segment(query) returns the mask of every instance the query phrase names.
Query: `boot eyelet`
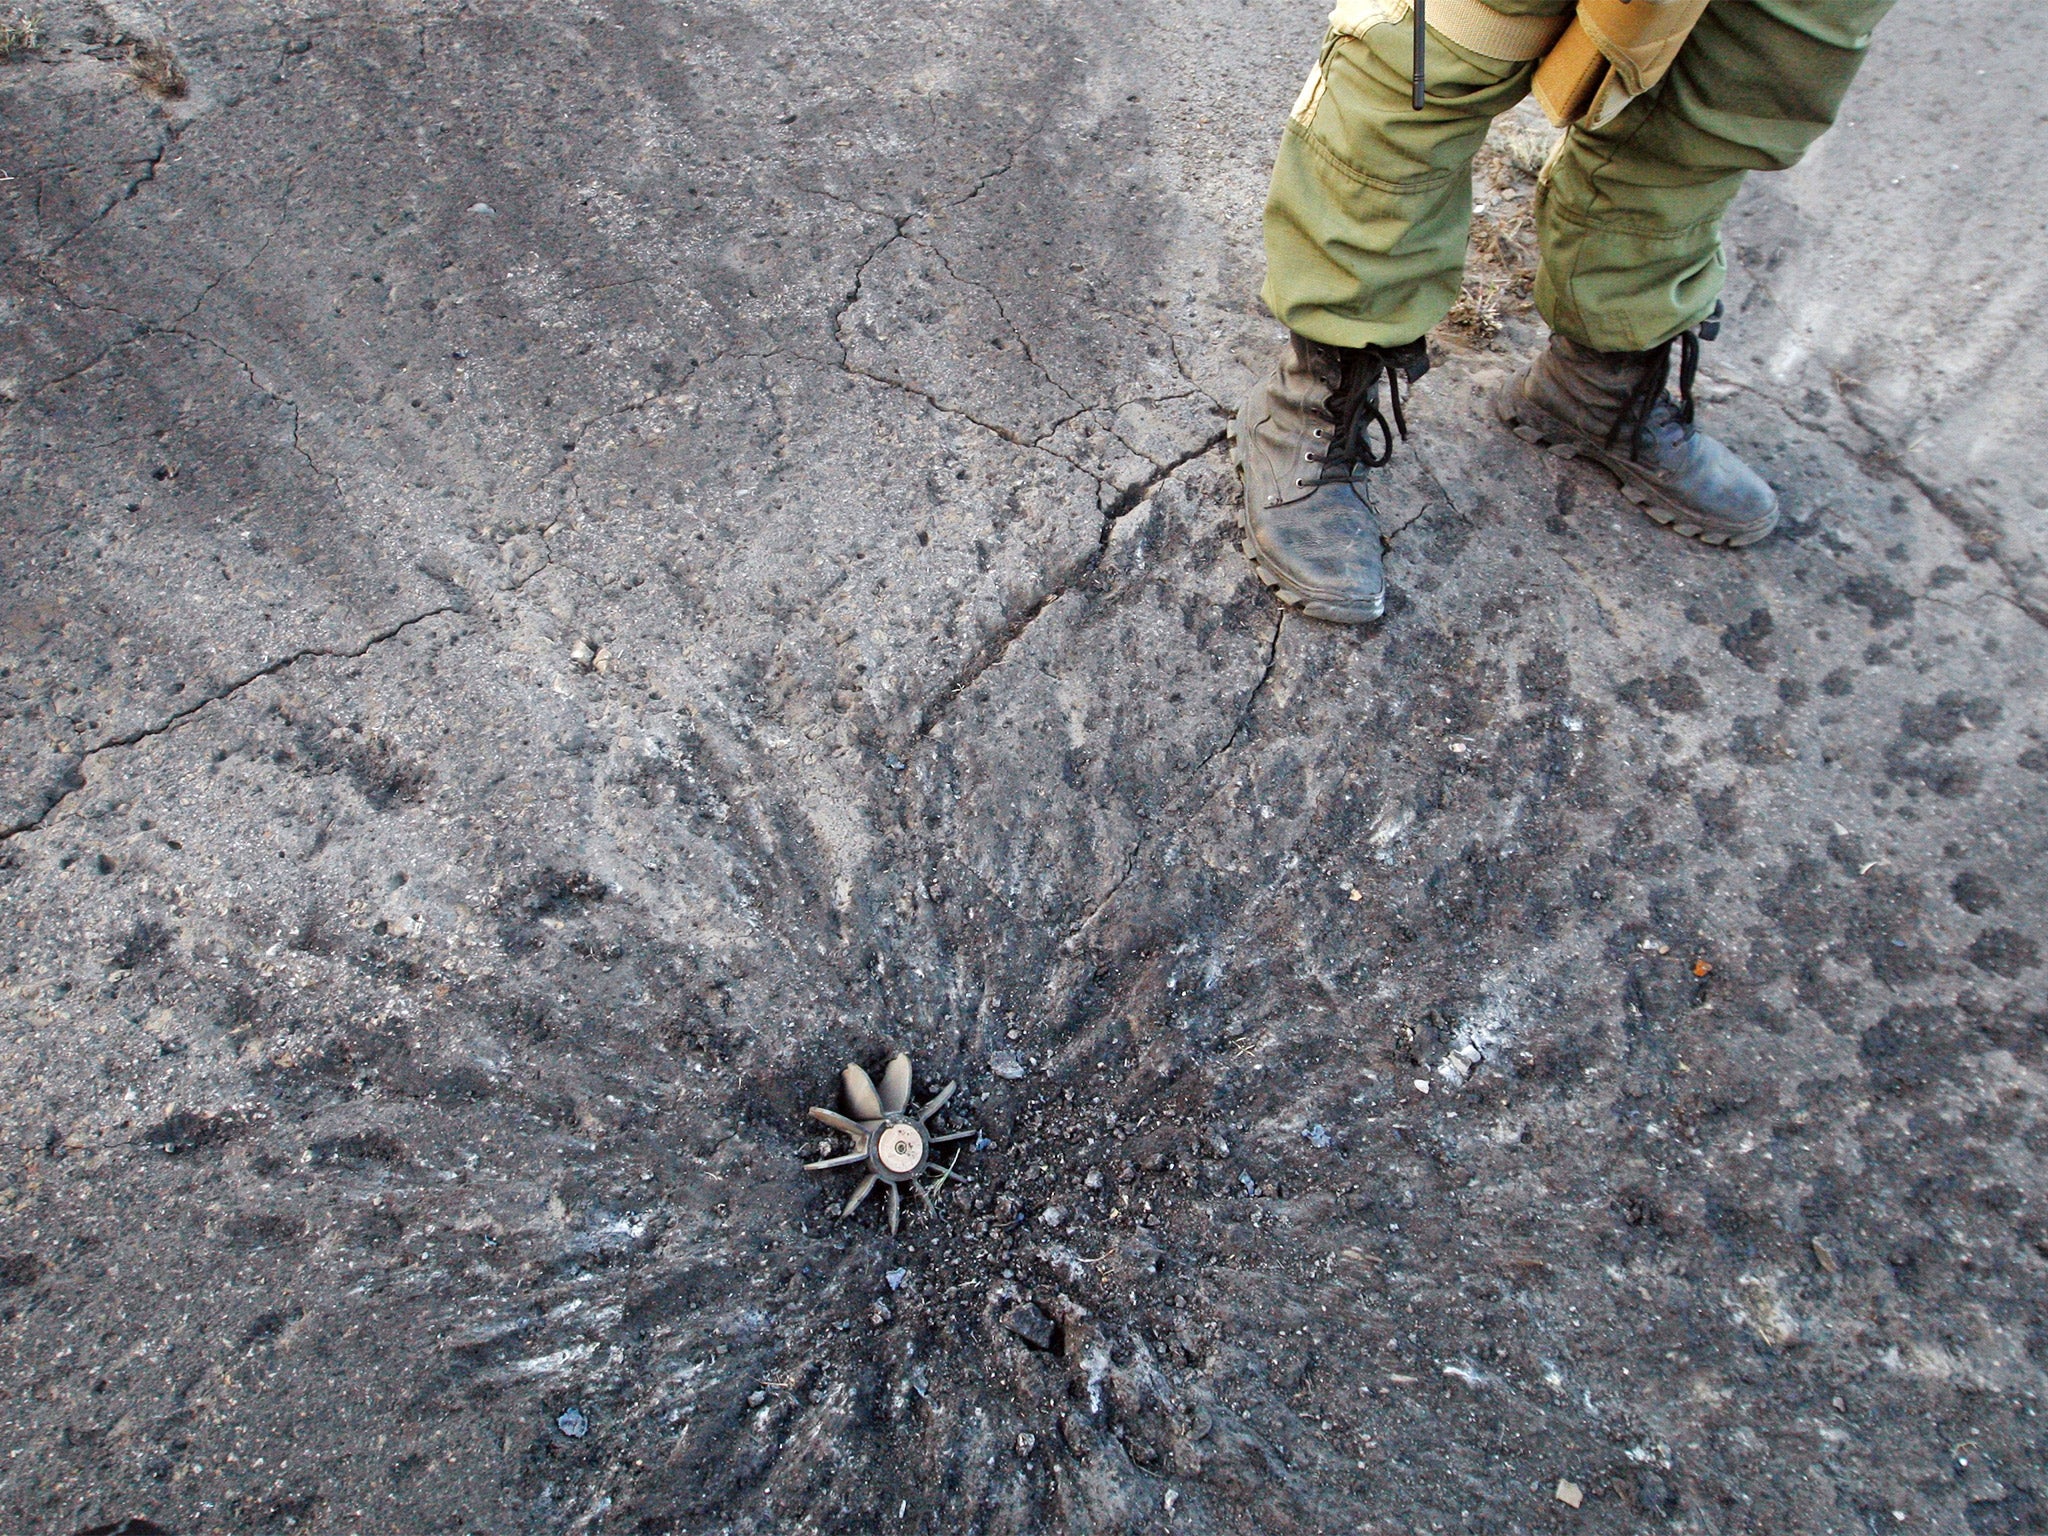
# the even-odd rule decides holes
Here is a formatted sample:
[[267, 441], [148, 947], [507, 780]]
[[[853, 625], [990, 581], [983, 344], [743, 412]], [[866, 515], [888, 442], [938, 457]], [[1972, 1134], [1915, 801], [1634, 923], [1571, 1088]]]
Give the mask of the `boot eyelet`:
[[1296, 484], [1297, 488], [1308, 488], [1311, 483], [1305, 480], [1297, 479]]

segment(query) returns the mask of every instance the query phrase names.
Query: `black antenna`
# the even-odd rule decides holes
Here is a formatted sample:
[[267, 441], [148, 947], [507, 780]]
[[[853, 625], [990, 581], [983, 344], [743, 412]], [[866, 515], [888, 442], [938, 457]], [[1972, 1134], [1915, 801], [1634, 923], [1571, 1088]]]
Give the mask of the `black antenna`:
[[1425, 56], [1426, 38], [1425, 0], [1412, 0], [1413, 12], [1412, 107], [1417, 113], [1425, 109], [1426, 75]]

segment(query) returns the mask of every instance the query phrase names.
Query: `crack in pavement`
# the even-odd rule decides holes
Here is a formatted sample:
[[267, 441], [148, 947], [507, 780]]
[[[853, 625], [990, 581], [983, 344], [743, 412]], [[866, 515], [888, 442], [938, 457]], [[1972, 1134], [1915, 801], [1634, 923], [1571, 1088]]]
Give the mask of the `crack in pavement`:
[[329, 482], [338, 503], [346, 503], [347, 495], [337, 472], [323, 468], [303, 444], [301, 435], [303, 424], [302, 412], [295, 399], [262, 382], [252, 365], [224, 344], [208, 336], [173, 325], [161, 333], [177, 335], [212, 348], [239, 367], [254, 388], [289, 411], [291, 419], [291, 446], [313, 474]]
[[38, 829], [67, 801], [84, 786], [83, 765], [102, 752], [125, 748], [167, 734], [214, 704], [225, 701], [261, 679], [280, 674], [302, 661], [321, 658], [357, 659], [422, 622], [443, 615], [467, 611], [469, 604], [465, 593], [464, 598], [431, 608], [371, 632], [360, 644], [350, 647], [309, 646], [250, 670], [229, 684], [156, 722], [101, 741], [69, 756], [74, 759], [58, 793], [32, 818], [0, 828], [0, 843]]
[[[165, 337], [175, 337], [212, 350], [239, 368], [254, 389], [290, 412], [291, 447], [313, 473], [331, 487], [338, 501], [346, 502], [346, 492], [337, 472], [324, 468], [302, 442], [303, 418], [297, 400], [262, 382], [252, 364], [224, 344], [209, 336], [183, 327], [184, 317], [166, 326], [109, 306], [81, 302], [66, 294], [60, 285], [40, 272], [36, 276], [75, 307], [119, 315], [136, 327], [132, 334], [108, 345], [91, 359], [70, 372], [49, 379], [28, 393], [16, 406], [96, 369], [117, 351]], [[218, 281], [207, 288], [209, 294]]]
[[1209, 767], [1220, 757], [1232, 750], [1243, 736], [1258, 701], [1276, 669], [1278, 648], [1289, 612], [1285, 606], [1280, 606], [1276, 612], [1274, 626], [1260, 675], [1249, 692], [1229, 735], [1223, 744], [1205, 757], [1192, 778], [1205, 776]]
[[1190, 369], [1182, 353], [1179, 336], [1174, 330], [1152, 317], [1111, 307], [1098, 306], [1093, 312], [1097, 317], [1106, 316], [1129, 321], [1157, 334], [1166, 342], [1177, 371], [1193, 390], [1208, 399], [1220, 411], [1233, 414], [1235, 409], [1198, 380]]
[[74, 240], [104, 220], [123, 204], [136, 196], [143, 187], [154, 182], [159, 167], [182, 133], [182, 125], [172, 123], [165, 126], [157, 146], [145, 161], [142, 173], [129, 181], [123, 191], [78, 225], [61, 239], [33, 259], [40, 263], [55, 256]]
[[[49, 255], [34, 259], [32, 276], [72, 309], [116, 315], [134, 327], [129, 335], [104, 347], [85, 363], [38, 385], [9, 407], [6, 415], [49, 390], [94, 370], [116, 351], [146, 342], [157, 336], [176, 335], [213, 345], [232, 358], [225, 347], [182, 329], [229, 278], [246, 275], [264, 258], [283, 226], [291, 196], [307, 165], [301, 164], [289, 170], [279, 194], [276, 216], [249, 258], [238, 266], [223, 267], [202, 289], [192, 303], [166, 323], [159, 323], [115, 306], [79, 299], [45, 269]], [[233, 358], [260, 390], [274, 398], [283, 398], [256, 381], [252, 370], [240, 358]], [[294, 445], [311, 466], [311, 460], [298, 442], [297, 407], [289, 400], [294, 412]], [[335, 484], [339, 492], [338, 476], [328, 476]]]
[[[832, 311], [828, 321], [831, 338], [838, 351], [836, 366], [849, 375], [909, 394], [938, 411], [966, 421], [1015, 446], [1043, 451], [1085, 474], [1090, 472], [1078, 463], [1025, 438], [1011, 428], [979, 417], [965, 408], [945, 403], [929, 390], [910, 381], [873, 371], [853, 361], [852, 348], [845, 333], [846, 317], [860, 301], [868, 268], [897, 242], [907, 239], [918, 243], [908, 232], [908, 226], [924, 212], [920, 208], [906, 213], [888, 215], [893, 228], [857, 263], [848, 291]], [[980, 186], [958, 201], [964, 203], [979, 194]]]
[[945, 718], [954, 702], [989, 670], [1003, 662], [1009, 651], [1058, 599], [1092, 574], [1105, 559], [1115, 524], [1150, 499], [1180, 469], [1212, 451], [1224, 441], [1227, 433], [1220, 431], [1129, 488], [1101, 514], [1101, 523], [1095, 548], [1060, 575], [1046, 591], [997, 629], [921, 711], [911, 734], [912, 741], [925, 739]]
[[[1236, 747], [1247, 728], [1258, 701], [1276, 669], [1278, 648], [1290, 610], [1281, 605], [1277, 610], [1261, 671], [1248, 692], [1226, 739], [1206, 755], [1182, 781], [1181, 789], [1205, 781], [1213, 764]], [[1081, 938], [1108, 907], [1135, 872], [1140, 856], [1149, 844], [1158, 819], [1151, 818], [1126, 855], [1123, 870], [1107, 890], [1060, 941], [1059, 951], [1070, 955], [1076, 952]], [[1212, 785], [1202, 802], [1205, 806], [1214, 797], [1215, 789]]]
[[1873, 474], [1911, 485], [1939, 515], [1963, 533], [1973, 552], [1979, 551], [1995, 565], [2013, 593], [2004, 599], [2038, 626], [2048, 629], [2048, 609], [2030, 597], [2022, 586], [2009, 558], [1999, 552], [2003, 528], [1972, 510], [1958, 495], [1938, 485], [1919, 472], [1870, 423], [1852, 398], [1853, 382], [1835, 369], [1828, 372], [1837, 396], [1853, 423], [1872, 440], [1872, 448], [1859, 452], [1837, 442]]
[[[1835, 370], [1828, 371], [1836, 394], [1852, 424], [1871, 441], [1862, 447], [1844, 441], [1823, 421], [1804, 416], [1768, 391], [1739, 379], [1723, 377], [1721, 381], [1774, 409], [1795, 426], [1846, 454], [1873, 478], [1910, 486], [1936, 513], [1966, 536], [1966, 559], [1990, 561], [2010, 592], [1982, 586], [1973, 600], [1989, 599], [2010, 606], [2038, 625], [2048, 629], [2048, 609], [2030, 600], [2008, 560], [1996, 551], [2002, 531], [1963, 503], [1962, 499], [1911, 468], [1855, 406], [1848, 393], [1854, 383]], [[1851, 548], [1828, 543], [1829, 532], [1823, 524], [1821, 547], [1836, 564], [1867, 574], [1885, 575], [1884, 568], [1868, 558], [1853, 563], [1843, 557]], [[1962, 613], [1964, 606], [1941, 597], [1932, 588], [1907, 594], [1916, 602], [1924, 601]], [[1818, 516], [1802, 526], [1810, 528], [1820, 521]]]
[[[1044, 368], [1010, 318], [997, 291], [959, 277], [941, 251], [928, 240], [912, 233], [909, 226], [923, 218], [928, 224], [934, 208], [917, 207], [900, 214], [886, 214], [893, 228], [857, 264], [847, 291], [828, 316], [828, 330], [838, 355], [835, 366], [850, 376], [900, 391], [943, 413], [965, 421], [1012, 445], [1044, 454], [1084, 474], [1106, 489], [1104, 476], [1047, 443], [1065, 424], [1104, 406], [1083, 404]], [[1077, 409], [1034, 438], [939, 398], [933, 391], [909, 379], [876, 372], [854, 361], [845, 321], [863, 295], [867, 271], [893, 244], [907, 240], [929, 253], [957, 282], [988, 294], [1022, 348], [1026, 357], [1054, 390], [1076, 401]], [[954, 210], [978, 199], [991, 184], [1015, 168], [1022, 153], [1022, 144], [1009, 146], [1003, 164], [981, 176], [966, 194], [937, 205], [938, 210]], [[832, 193], [813, 188], [803, 188], [847, 206], [858, 206]]]
[[[1037, 355], [1028, 337], [1011, 315], [1000, 290], [978, 280], [964, 277], [956, 270], [942, 248], [934, 241], [911, 236], [911, 242], [932, 257], [955, 283], [983, 294], [994, 306], [1005, 328], [1017, 343], [1024, 358], [1049, 387], [1072, 403], [1082, 405], [1082, 396], [1054, 377]], [[1052, 435], [1049, 431], [1040, 437], [1039, 442]]]

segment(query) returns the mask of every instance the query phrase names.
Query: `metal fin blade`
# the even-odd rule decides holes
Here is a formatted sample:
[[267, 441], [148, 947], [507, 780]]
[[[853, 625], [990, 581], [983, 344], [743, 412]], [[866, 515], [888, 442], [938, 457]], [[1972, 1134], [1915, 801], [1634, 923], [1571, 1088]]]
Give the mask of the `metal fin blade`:
[[959, 1083], [955, 1080], [946, 1084], [919, 1112], [920, 1122], [928, 1122], [933, 1115], [949, 1101], [957, 1089]]
[[961, 1140], [979, 1135], [978, 1129], [969, 1129], [955, 1132], [933, 1135], [928, 1140], [929, 1145], [934, 1145]]
[[892, 1235], [897, 1233], [901, 1208], [900, 1187], [892, 1182], [888, 1188], [889, 1211], [889, 1224]]
[[854, 1193], [847, 1202], [840, 1213], [842, 1218], [849, 1216], [860, 1206], [879, 1181], [878, 1176], [871, 1173], [858, 1185]]
[[909, 1103], [912, 1087], [912, 1065], [907, 1054], [899, 1053], [887, 1063], [879, 1092], [882, 1109], [889, 1114], [901, 1114]]
[[844, 1101], [854, 1117], [859, 1120], [870, 1121], [881, 1119], [884, 1113], [875, 1085], [864, 1069], [857, 1064], [849, 1064], [843, 1069], [841, 1083]]
[[833, 1169], [864, 1162], [867, 1156], [865, 1149], [804, 1164], [806, 1171], [817, 1171]]
[[855, 1121], [834, 1111], [813, 1106], [809, 1111], [811, 1117], [855, 1139], [857, 1143], [864, 1144], [868, 1132]]

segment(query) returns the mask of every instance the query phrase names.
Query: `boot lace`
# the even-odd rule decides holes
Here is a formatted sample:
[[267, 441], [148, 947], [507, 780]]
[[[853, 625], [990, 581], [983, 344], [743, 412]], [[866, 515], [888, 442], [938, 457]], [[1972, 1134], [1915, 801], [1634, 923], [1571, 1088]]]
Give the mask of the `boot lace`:
[[[1408, 435], [1404, 396], [1429, 368], [1425, 343], [1418, 341], [1398, 347], [1337, 348], [1315, 344], [1313, 353], [1330, 390], [1324, 409], [1333, 427], [1327, 452], [1310, 456], [1319, 466], [1315, 480], [1299, 482], [1305, 487], [1355, 483], [1363, 471], [1384, 465], [1392, 455], [1396, 433], [1404, 441]], [[1381, 406], [1381, 381], [1386, 382], [1387, 408]]]
[[[1692, 435], [1694, 418], [1694, 385], [1698, 369], [1701, 341], [1718, 337], [1722, 307], [1718, 301], [1707, 319], [1645, 354], [1645, 365], [1605, 435], [1604, 446], [1612, 450], [1627, 432], [1628, 458], [1636, 462], [1662, 425], [1674, 425], [1682, 438]], [[1679, 349], [1678, 394], [1675, 402], [1667, 395], [1674, 342]]]

